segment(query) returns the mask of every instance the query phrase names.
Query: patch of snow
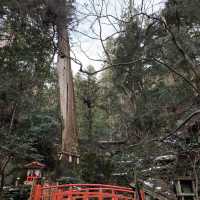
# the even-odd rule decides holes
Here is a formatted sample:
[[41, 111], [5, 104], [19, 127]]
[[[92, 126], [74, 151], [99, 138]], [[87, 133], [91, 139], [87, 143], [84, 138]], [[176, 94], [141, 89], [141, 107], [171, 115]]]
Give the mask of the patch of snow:
[[146, 181], [144, 181], [144, 184], [152, 188], [153, 188], [154, 185], [150, 182]]
[[111, 175], [116, 176], [123, 176], [129, 174], [126, 172], [122, 173], [114, 173]]
[[121, 163], [133, 163], [133, 161], [131, 160], [126, 160], [128, 161], [123, 160], [118, 162]]
[[152, 171], [152, 168], [150, 168], [142, 170], [142, 172], [147, 172]]
[[171, 160], [175, 160], [176, 159], [176, 155], [165, 155], [157, 157], [156, 156], [155, 161]]
[[152, 168], [154, 169], [161, 169], [163, 167], [159, 166], [155, 166], [155, 167]]
[[158, 186], [154, 189], [159, 190], [163, 189], [162, 188], [161, 186]]

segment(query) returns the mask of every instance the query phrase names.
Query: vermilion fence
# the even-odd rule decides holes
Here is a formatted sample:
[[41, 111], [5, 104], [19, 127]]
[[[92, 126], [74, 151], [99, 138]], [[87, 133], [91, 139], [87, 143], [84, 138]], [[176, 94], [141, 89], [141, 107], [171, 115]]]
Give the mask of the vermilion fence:
[[110, 185], [94, 184], [64, 184], [66, 185], [51, 186], [47, 186], [35, 185], [30, 199], [33, 200], [134, 200], [134, 193], [132, 189], [131, 188], [115, 186]]

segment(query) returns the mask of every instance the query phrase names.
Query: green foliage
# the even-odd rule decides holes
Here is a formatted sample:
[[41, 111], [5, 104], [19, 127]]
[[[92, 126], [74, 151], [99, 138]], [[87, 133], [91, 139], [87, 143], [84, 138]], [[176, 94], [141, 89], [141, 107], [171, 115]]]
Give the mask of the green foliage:
[[[157, 156], [173, 152], [178, 154], [181, 145], [184, 146], [176, 137], [175, 144], [171, 145], [163, 143], [158, 140], [170, 132], [173, 128], [177, 126], [177, 121], [185, 114], [190, 112], [190, 108], [197, 109], [197, 105], [193, 102], [194, 97], [199, 94], [198, 90], [199, 86], [199, 71], [197, 67], [199, 64], [199, 31], [198, 29], [199, 23], [198, 19], [199, 15], [194, 2], [185, 0], [186, 1], [168, 1], [160, 15], [153, 14], [148, 17], [143, 25], [140, 17], [136, 18], [129, 18], [125, 24], [121, 23], [121, 33], [109, 43], [109, 51], [114, 65], [111, 69], [111, 75], [109, 78], [111, 88], [114, 88], [112, 95], [118, 103], [114, 105], [116, 110], [110, 116], [113, 125], [111, 131], [120, 135], [121, 139], [126, 141], [122, 151], [116, 154], [113, 158], [120, 165], [116, 165], [116, 170], [125, 171], [139, 170], [139, 174], [144, 177], [148, 176], [155, 176], [148, 170], [153, 168], [154, 163], [152, 162]], [[131, 161], [131, 165], [125, 167], [125, 163]], [[195, 11], [192, 15], [188, 13]], [[142, 164], [137, 164], [140, 160]], [[174, 169], [169, 173], [174, 173]], [[123, 126], [123, 129], [118, 128]]]
[[112, 162], [110, 159], [106, 158], [103, 156], [98, 155], [94, 153], [84, 153], [86, 154], [82, 155], [81, 170], [81, 174], [84, 181], [88, 183], [109, 183], [111, 179], [111, 177], [114, 167]]
[[[0, 1], [0, 10], [1, 28], [0, 33], [2, 46], [0, 48], [0, 63], [1, 61], [0, 73], [0, 155], [2, 162], [0, 162], [0, 178], [9, 176], [21, 169], [25, 163], [35, 160], [39, 160], [48, 165], [50, 170], [55, 169], [55, 163], [56, 145], [58, 142], [58, 129], [59, 119], [57, 110], [58, 106], [56, 81], [54, 69], [52, 66], [52, 56], [54, 52], [52, 36], [53, 32], [48, 26], [44, 26], [42, 16], [40, 15], [43, 11], [41, 5], [22, 2], [20, 10], [16, 1]], [[4, 162], [4, 159], [9, 161], [3, 170]]]
[[[105, 123], [106, 114], [102, 107], [100, 106], [103, 104], [101, 100], [102, 96], [102, 90], [100, 85], [98, 82], [97, 77], [88, 75], [84, 76], [80, 75], [82, 74], [77, 74], [75, 80], [76, 104], [77, 102], [77, 117], [79, 132], [81, 133], [80, 137], [84, 139], [89, 139], [91, 140], [99, 138], [107, 133], [107, 129], [108, 129], [106, 122]], [[91, 66], [89, 66], [88, 69], [91, 73], [95, 69]]]
[[[198, 152], [199, 142], [197, 137], [183, 138], [174, 138], [173, 143], [158, 141], [163, 137], [173, 128], [177, 125], [177, 120], [182, 119], [182, 114], [187, 115], [191, 111], [197, 109], [199, 104], [194, 103], [193, 99], [200, 95], [199, 58], [200, 48], [199, 41], [199, 0], [180, 0], [168, 0], [164, 9], [158, 14], [153, 14], [146, 18], [144, 17], [128, 18], [126, 23], [120, 22], [122, 32], [108, 42], [107, 48], [114, 66], [99, 77], [78, 73], [75, 78], [76, 107], [78, 127], [80, 135], [80, 144], [81, 159], [80, 174], [85, 182], [97, 183], [101, 182], [107, 183], [111, 181], [122, 182], [119, 178], [113, 179], [112, 174], [126, 174], [130, 176], [137, 172], [141, 177], [158, 176], [152, 172], [154, 161], [157, 156], [173, 152], [177, 154], [185, 150], [190, 156], [194, 151]], [[52, 58], [56, 51], [54, 42], [55, 36], [54, 25], [69, 13], [69, 18], [61, 20], [69, 24], [71, 17], [70, 8], [65, 9], [60, 6], [63, 1], [48, 1], [48, 5], [41, 1], [30, 0], [11, 1], [1, 0], [0, 5], [0, 42], [6, 42], [0, 44], [0, 177], [7, 176], [22, 167], [24, 163], [34, 159], [42, 161], [53, 171], [56, 167], [57, 147], [60, 143], [59, 133], [61, 128], [60, 116], [58, 114], [58, 99], [55, 69], [52, 65]], [[9, 162], [9, 169], [2, 169], [3, 161], [8, 158]], [[94, 72], [94, 67], [88, 66], [89, 73]], [[103, 140], [107, 142], [107, 146], [99, 143]], [[117, 142], [110, 146], [109, 142]], [[174, 173], [173, 169], [170, 174]]]
[[10, 187], [6, 188], [4, 191], [3, 199], [8, 200], [8, 199], [11, 200], [9, 199], [16, 200], [20, 199], [22, 200], [26, 200], [30, 197], [29, 196], [31, 190], [31, 186], [29, 185], [23, 185], [25, 186], [17, 187], [14, 188]]

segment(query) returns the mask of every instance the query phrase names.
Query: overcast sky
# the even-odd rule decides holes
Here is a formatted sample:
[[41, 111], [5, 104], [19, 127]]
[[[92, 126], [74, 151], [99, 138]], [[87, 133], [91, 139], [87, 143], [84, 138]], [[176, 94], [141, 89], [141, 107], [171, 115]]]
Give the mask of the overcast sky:
[[[97, 62], [90, 59], [101, 59], [104, 57], [103, 50], [101, 43], [98, 39], [94, 39], [99, 37], [100, 30], [97, 19], [91, 15], [95, 15], [95, 9], [98, 13], [100, 10], [102, 0], [82, 0], [77, 0], [77, 9], [76, 13], [78, 21], [80, 21], [78, 26], [76, 26], [74, 31], [71, 32], [71, 45], [72, 49], [71, 56], [76, 58], [81, 61], [85, 69], [89, 65], [93, 65], [97, 69], [102, 68], [102, 62]], [[114, 33], [118, 30], [118, 22], [113, 18], [115, 17], [118, 18], [128, 9], [128, 5], [129, 0], [103, 0], [105, 4], [103, 11], [103, 15], [110, 15], [114, 17], [105, 18], [101, 18], [102, 30], [102, 38], [104, 39]], [[165, 0], [144, 0], [143, 6], [144, 5], [143, 9], [149, 13], [155, 12], [165, 5], [164, 4]], [[134, 5], [137, 9], [141, 10], [141, 4], [142, 0], [135, 0]], [[72, 68], [75, 74], [78, 70], [79, 66], [72, 61]], [[96, 5], [94, 9], [91, 2], [95, 1]]]

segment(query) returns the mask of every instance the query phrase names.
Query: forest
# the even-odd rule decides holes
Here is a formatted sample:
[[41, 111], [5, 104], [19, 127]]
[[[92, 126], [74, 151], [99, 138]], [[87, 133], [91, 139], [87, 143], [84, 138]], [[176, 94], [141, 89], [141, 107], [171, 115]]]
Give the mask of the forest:
[[[200, 0], [177, 0], [155, 1], [141, 0], [136, 1], [106, 0], [0, 0], [0, 199], [4, 188], [15, 185], [17, 179], [22, 185], [26, 176], [25, 165], [33, 161], [41, 162], [47, 166], [46, 173], [49, 182], [55, 182], [60, 179], [70, 178], [80, 183], [99, 183], [123, 185], [128, 185], [132, 182], [139, 180], [154, 190], [172, 190], [170, 185], [177, 177], [193, 177], [195, 188], [195, 198], [199, 199], [200, 163], [200, 69]], [[70, 68], [67, 76], [67, 87], [61, 79], [63, 62]], [[71, 151], [78, 161], [67, 162], [71, 159], [70, 153], [65, 160], [64, 151]], [[92, 46], [93, 55], [87, 48], [83, 49], [84, 42], [90, 46], [99, 43], [94, 50]], [[66, 99], [61, 99], [65, 91], [70, 92]], [[85, 64], [80, 54], [85, 56], [89, 61]], [[69, 102], [69, 110], [65, 106], [65, 101]], [[65, 130], [69, 130], [68, 136], [64, 135]]]

